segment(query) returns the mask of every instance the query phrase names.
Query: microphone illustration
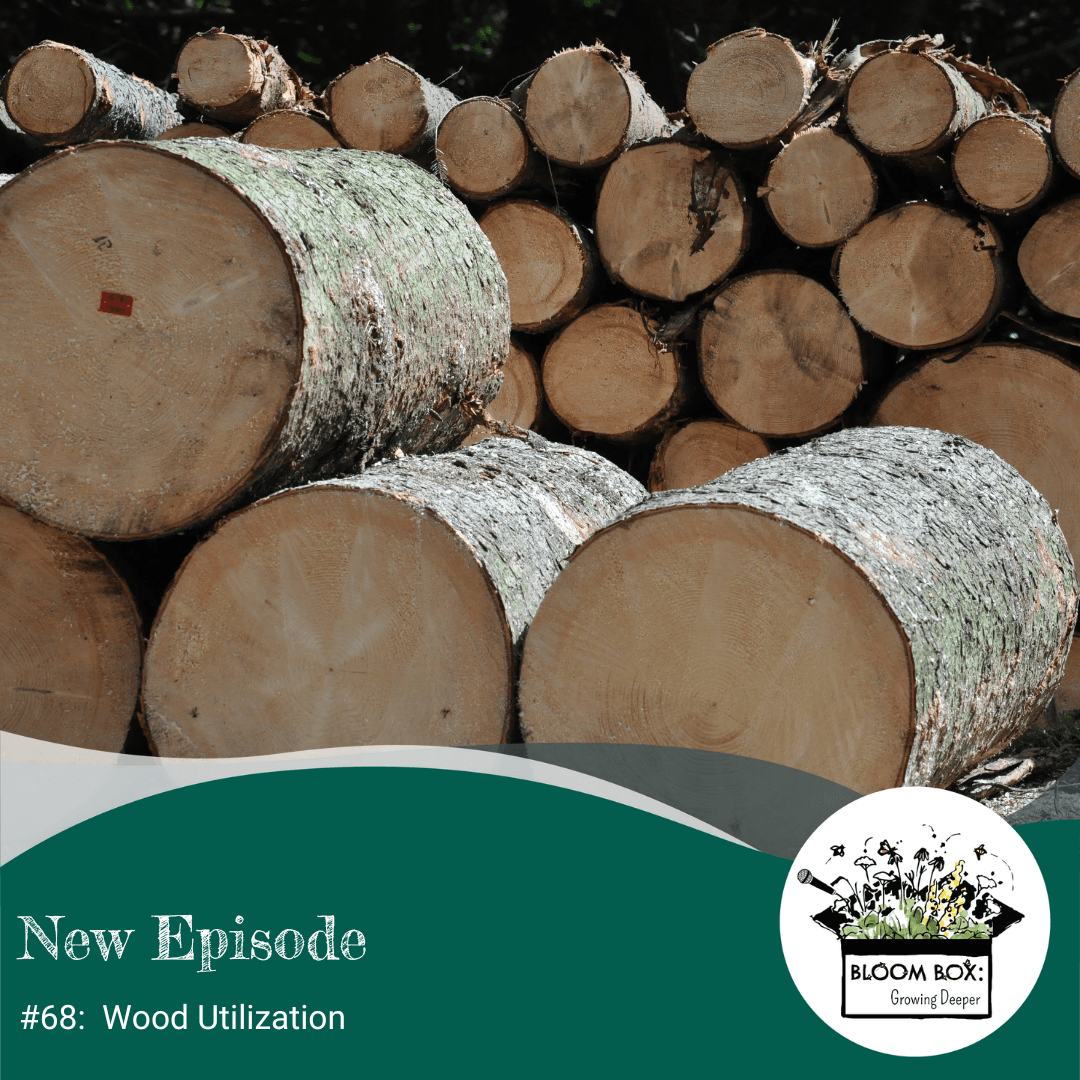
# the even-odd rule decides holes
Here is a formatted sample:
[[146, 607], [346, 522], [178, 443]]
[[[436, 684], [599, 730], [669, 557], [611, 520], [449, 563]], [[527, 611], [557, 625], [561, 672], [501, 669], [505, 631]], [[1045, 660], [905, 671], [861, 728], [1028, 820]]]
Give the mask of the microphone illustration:
[[803, 869], [798, 872], [797, 877], [798, 881], [803, 884], [810, 884], [831, 895], [843, 898], [842, 894], [838, 892], [828, 884], [818, 879], [808, 869]]

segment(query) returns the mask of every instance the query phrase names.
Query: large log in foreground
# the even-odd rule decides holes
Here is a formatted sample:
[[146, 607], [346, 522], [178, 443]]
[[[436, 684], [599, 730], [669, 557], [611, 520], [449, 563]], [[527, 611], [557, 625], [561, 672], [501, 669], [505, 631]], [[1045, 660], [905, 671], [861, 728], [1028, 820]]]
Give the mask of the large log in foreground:
[[125, 584], [89, 542], [32, 519], [12, 507], [0, 504], [0, 726], [5, 731], [47, 741], [115, 753], [123, 751], [139, 692], [142, 656], [142, 633], [135, 605]]
[[280, 493], [228, 517], [210, 538], [194, 549], [175, 580], [155, 623], [148, 651], [144, 695], [150, 739], [157, 753], [167, 756], [230, 756], [367, 744], [492, 744], [506, 740], [513, 712], [516, 651], [541, 599], [575, 545], [644, 497], [642, 485], [598, 455], [529, 436], [528, 442], [496, 438], [446, 455], [411, 457], [374, 467], [361, 477], [341, 479]]
[[882, 395], [869, 417], [869, 424], [931, 428], [962, 436], [993, 450], [1034, 486], [1057, 514], [1060, 526], [1072, 553], [1080, 551], [1080, 369], [1055, 354], [1018, 343], [983, 343], [972, 348], [923, 359], [909, 367]]
[[8, 304], [0, 379], [15, 390], [0, 401], [0, 494], [47, 521], [104, 539], [162, 535], [206, 520], [242, 498], [342, 472], [356, 472], [393, 451], [441, 451], [461, 440], [497, 391], [510, 336], [506, 282], [489, 243], [461, 204], [429, 174], [399, 157], [355, 151], [269, 151], [224, 139], [148, 143], [97, 143], [51, 156], [0, 189], [0, 282]]
[[1062, 677], [1077, 611], [1077, 579], [1068, 548], [1045, 500], [994, 453], [956, 436], [913, 428], [849, 429], [793, 450], [758, 459], [701, 488], [655, 494], [579, 548], [542, 603], [530, 628], [523, 656], [519, 700], [527, 742], [624, 742], [721, 750], [800, 768], [864, 793], [901, 784], [946, 786], [977, 761], [1007, 744], [1038, 718]]
[[44, 41], [19, 55], [0, 85], [0, 92], [12, 121], [24, 132], [48, 147], [112, 138], [153, 139], [184, 121], [177, 109], [175, 96], [137, 77], [128, 74], [81, 49], [53, 41]]

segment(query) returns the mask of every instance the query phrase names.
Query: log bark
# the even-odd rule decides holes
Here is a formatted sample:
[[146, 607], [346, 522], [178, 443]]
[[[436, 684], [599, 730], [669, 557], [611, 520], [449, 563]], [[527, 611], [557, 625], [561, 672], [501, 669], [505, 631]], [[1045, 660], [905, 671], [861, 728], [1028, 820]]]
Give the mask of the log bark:
[[1055, 704], [1058, 712], [1080, 710], [1080, 647], [1077, 643], [1078, 638], [1074, 637], [1073, 642], [1066, 665], [1065, 674], [1055, 696]]
[[733, 468], [770, 453], [769, 444], [759, 436], [734, 424], [716, 419], [707, 418], [683, 422], [669, 429], [656, 447], [650, 468], [648, 487], [650, 492], [696, 487], [716, 479]]
[[1052, 207], [1036, 220], [1022, 242], [1017, 254], [1017, 264], [1025, 284], [1040, 304], [1052, 311], [1073, 318], [1080, 318], [1080, 196], [1075, 196]]
[[225, 33], [220, 27], [190, 37], [180, 51], [175, 65], [179, 96], [206, 116], [234, 126], [244, 126], [265, 113], [298, 105], [305, 97], [302, 81], [276, 48], [263, 40], [256, 40], [245, 35]]
[[1008, 743], [1040, 715], [1062, 677], [1077, 607], [1077, 579], [1068, 548], [1045, 500], [994, 453], [953, 435], [910, 428], [850, 429], [748, 464], [701, 488], [655, 494], [580, 546], [537, 610], [524, 649], [519, 697], [526, 742], [626, 742], [720, 750], [800, 768], [864, 793], [902, 784], [944, 786]]
[[782, 233], [799, 246], [810, 248], [833, 247], [849, 238], [871, 218], [877, 206], [878, 188], [877, 177], [866, 156], [853, 141], [838, 133], [833, 125], [808, 128], [794, 137], [772, 161], [758, 195], [763, 198], [767, 210]]
[[503, 369], [503, 381], [501, 389], [485, 411], [483, 422], [477, 425], [461, 445], [466, 446], [492, 435], [509, 435], [506, 427], [528, 430], [536, 426], [542, 416], [544, 400], [539, 367], [531, 355], [516, 341], [511, 340], [509, 354]]
[[751, 216], [740, 179], [730, 164], [709, 148], [677, 142], [664, 142], [635, 147], [620, 155], [607, 171], [600, 188], [595, 221], [596, 242], [605, 268], [613, 279], [645, 297], [679, 302], [718, 283], [731, 273], [749, 247]]
[[509, 291], [512, 327], [515, 331], [539, 333], [565, 325], [579, 314], [589, 301], [597, 281], [598, 259], [592, 238], [564, 212], [533, 200], [512, 199], [500, 202], [488, 209], [479, 220], [479, 225], [488, 238], [506, 275]]
[[399, 157], [353, 151], [267, 151], [227, 139], [155, 143], [99, 143], [50, 156], [0, 189], [0, 276], [10, 304], [0, 375], [15, 391], [0, 403], [0, 492], [22, 508], [70, 530], [105, 538], [152, 536], [191, 527], [254, 495], [344, 472], [357, 472], [393, 452], [441, 451], [460, 442], [497, 391], [509, 340], [509, 308], [504, 275], [489, 244], [462, 204], [429, 174]]
[[63, 146], [98, 139], [124, 138], [150, 141], [184, 121], [176, 107], [176, 96], [100, 60], [88, 52], [61, 43], [47, 40], [19, 55], [0, 85], [0, 92], [11, 120], [25, 133], [44, 146]]
[[572, 432], [594, 434], [616, 442], [639, 443], [657, 437], [684, 409], [691, 397], [691, 383], [676, 345], [662, 349], [655, 344], [657, 324], [631, 306], [607, 304], [591, 308], [558, 333], [545, 350], [541, 369], [545, 399], [553, 414]]
[[1080, 553], [1080, 369], [1053, 353], [1017, 343], [984, 343], [967, 350], [926, 358], [907, 370], [885, 390], [869, 414], [868, 424], [932, 428], [962, 436], [995, 451], [1041, 493], [1055, 513], [1071, 551]]
[[359, 149], [380, 150], [403, 155], [419, 154], [433, 148], [439, 124], [459, 100], [451, 91], [430, 82], [406, 64], [387, 54], [383, 54], [338, 76], [327, 88], [325, 99], [334, 131], [344, 146]]
[[141, 672], [143, 637], [134, 602], [124, 582], [89, 542], [35, 520], [11, 507], [0, 503], [0, 726], [6, 731], [36, 739], [114, 753], [123, 751], [138, 697]]
[[1080, 69], [1066, 79], [1056, 99], [1051, 119], [1052, 138], [1057, 157], [1064, 168], [1073, 177], [1080, 178]]
[[673, 134], [677, 125], [669, 121], [663, 109], [652, 100], [639, 77], [629, 68], [629, 62], [599, 44], [565, 50], [546, 60], [532, 76], [514, 90], [513, 97], [522, 107], [528, 132], [535, 148], [551, 161], [571, 168], [592, 168], [605, 165], [636, 143]]
[[984, 329], [998, 310], [1005, 284], [1001, 239], [993, 225], [926, 202], [910, 202], [878, 214], [836, 251], [833, 271], [843, 299], [854, 319], [869, 333], [892, 344], [913, 349], [941, 348], [964, 341]]
[[845, 118], [851, 132], [859, 142], [874, 153], [916, 161], [935, 155], [977, 120], [991, 112], [991, 104], [963, 75], [949, 54], [935, 47], [930, 39], [922, 37], [889, 49], [867, 59], [852, 78], [845, 103]]
[[166, 141], [175, 139], [196, 138], [216, 138], [231, 137], [232, 133], [227, 129], [216, 124], [200, 122], [185, 122], [164, 132], [157, 137], [157, 141]]
[[520, 186], [533, 180], [536, 170], [536, 156], [531, 148], [523, 120], [511, 103], [494, 97], [479, 96], [461, 101], [447, 112], [437, 130], [436, 154], [446, 181], [455, 192], [464, 198], [485, 201], [506, 196]]
[[686, 108], [698, 131], [724, 146], [741, 150], [764, 146], [779, 139], [796, 123], [808, 103], [817, 78], [817, 66], [814, 59], [798, 51], [787, 38], [755, 28], [733, 34], [719, 40], [708, 48], [706, 59], [694, 68], [687, 85]]
[[982, 212], [1006, 215], [1020, 213], [1031, 208], [1047, 194], [1053, 178], [1053, 157], [1049, 140], [1049, 127], [1037, 118], [997, 112], [976, 121], [958, 139], [952, 156], [952, 175], [958, 191], [965, 200]]
[[342, 145], [334, 135], [327, 121], [309, 110], [295, 108], [278, 110], [264, 114], [253, 121], [242, 133], [239, 138], [242, 143], [270, 148], [293, 150], [307, 150], [323, 148], [338, 148]]
[[791, 437], [811, 434], [830, 426], [849, 407], [870, 375], [871, 353], [840, 301], [818, 282], [788, 270], [756, 272], [733, 279], [720, 290], [701, 322], [699, 334], [699, 370], [706, 393], [719, 410], [745, 429], [762, 435]]
[[148, 654], [144, 694], [148, 727], [155, 752], [168, 756], [235, 756], [364, 744], [484, 745], [505, 741], [513, 715], [516, 654], [538, 604], [575, 546], [644, 496], [642, 485], [598, 455], [531, 436], [526, 441], [494, 439], [448, 454], [404, 459], [374, 467], [363, 475], [282, 492], [230, 516], [191, 555], [178, 575], [153, 628]]

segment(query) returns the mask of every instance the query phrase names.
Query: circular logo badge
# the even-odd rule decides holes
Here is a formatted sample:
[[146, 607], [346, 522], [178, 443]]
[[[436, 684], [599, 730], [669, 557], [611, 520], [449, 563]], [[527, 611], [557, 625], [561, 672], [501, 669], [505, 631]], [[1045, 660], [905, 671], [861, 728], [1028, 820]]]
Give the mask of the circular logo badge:
[[814, 831], [791, 866], [781, 902], [780, 931], [787, 967], [803, 998], [824, 1022], [849, 1040], [877, 1051], [905, 1057], [948, 1053], [980, 1041], [1008, 1020], [1026, 999], [1041, 972], [1049, 940], [1050, 914], [1045, 884], [1035, 858], [1015, 830], [991, 810], [963, 796], [938, 789], [907, 787], [876, 792], [846, 805]]

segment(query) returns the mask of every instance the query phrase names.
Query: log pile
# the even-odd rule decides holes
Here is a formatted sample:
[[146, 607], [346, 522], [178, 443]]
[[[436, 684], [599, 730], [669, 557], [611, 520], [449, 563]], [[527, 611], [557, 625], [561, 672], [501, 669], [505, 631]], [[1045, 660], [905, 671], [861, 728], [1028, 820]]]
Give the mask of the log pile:
[[[538, 619], [526, 650], [524, 721], [528, 738], [642, 741], [730, 749], [821, 772], [861, 791], [898, 782], [948, 784], [1035, 718], [1064, 670], [1063, 627], [1076, 613], [1072, 563], [1022, 486], [1014, 491], [1049, 554], [1027, 583], [1059, 582], [1056, 623], [1038, 627], [991, 603], [961, 634], [1016, 637], [1032, 667], [1012, 674], [1008, 702], [969, 672], [928, 677], [919, 666], [936, 645], [900, 610], [930, 572], [910, 551], [952, 550], [981, 514], [969, 470], [996, 470], [967, 445], [911, 434], [932, 427], [991, 448], [1045, 496], [1074, 552], [1080, 542], [1080, 72], [1066, 79], [1048, 118], [1009, 81], [925, 35], [837, 50], [829, 39], [806, 47], [756, 28], [716, 41], [670, 112], [653, 100], [627, 60], [599, 45], [567, 49], [545, 60], [507, 96], [458, 97], [389, 54], [372, 57], [313, 92], [269, 43], [215, 29], [186, 41], [176, 61], [177, 97], [51, 41], [22, 53], [0, 87], [10, 122], [58, 152], [0, 187], [0, 272], [12, 327], [0, 373], [17, 391], [0, 402], [0, 495], [39, 520], [99, 541], [159, 537], [222, 523], [189, 557], [157, 616], [145, 688], [150, 739], [162, 753], [256, 753], [353, 741], [496, 742], [514, 734], [515, 650], [547, 587], [553, 605], [575, 566], [610, 548], [597, 580], [621, 583], [611, 604], [583, 590], [570, 599], [650, 643], [671, 614], [638, 575], [654, 548], [662, 581], [716, 546], [731, 563], [678, 586], [718, 623], [671, 633], [671, 648], [693, 658], [712, 632], [732, 634], [725, 695], [702, 673], [687, 705], [660, 680], [607, 713], [574, 695], [618, 680], [598, 673], [596, 647]], [[760, 718], [798, 665], [767, 610], [752, 631], [720, 602], [745, 571], [748, 594], [790, 597], [819, 581], [852, 580], [829, 625], [877, 625], [844, 702], [806, 697], [805, 707], [835, 712], [837, 732], [764, 733]], [[545, 469], [569, 455], [523, 433], [531, 428], [620, 466], [616, 502], [580, 507], [573, 477]], [[400, 614], [413, 651], [336, 658], [333, 625], [353, 619], [370, 586], [372, 627]], [[521, 624], [511, 634], [496, 559], [523, 560], [530, 544], [555, 553]], [[281, 715], [264, 735], [222, 733], [231, 684], [255, 701], [264, 682]], [[797, 495], [826, 464], [851, 480], [829, 521], [803, 521]], [[205, 643], [267, 618], [245, 676], [203, 668], [223, 651]], [[528, 532], [536, 506], [580, 526], [575, 541], [502, 537], [504, 513]], [[929, 522], [911, 448], [920, 448], [960, 521]], [[587, 669], [537, 690], [542, 652], [563, 634]], [[406, 582], [460, 579], [453, 598], [432, 589], [428, 623], [414, 620]], [[841, 728], [861, 709], [874, 716], [873, 762]], [[832, 431], [883, 428], [823, 451], [781, 453]], [[765, 511], [736, 482], [745, 475], [789, 493]], [[892, 543], [909, 576], [890, 593], [876, 559]], [[322, 703], [306, 733], [287, 727], [298, 693]], [[337, 575], [333, 604], [316, 589], [319, 559]], [[984, 727], [973, 719], [981, 693], [1001, 702]], [[723, 723], [700, 708], [699, 695], [724, 697]], [[607, 526], [644, 496], [640, 480], [660, 499]], [[303, 615], [305, 629], [251, 605]], [[473, 495], [492, 507], [479, 534]], [[860, 555], [843, 536], [871, 529]], [[598, 529], [560, 578], [558, 564]], [[985, 574], [977, 583], [1001, 599], [1003, 585]], [[443, 484], [462, 515], [432, 494]], [[418, 727], [397, 724], [415, 704]]]

